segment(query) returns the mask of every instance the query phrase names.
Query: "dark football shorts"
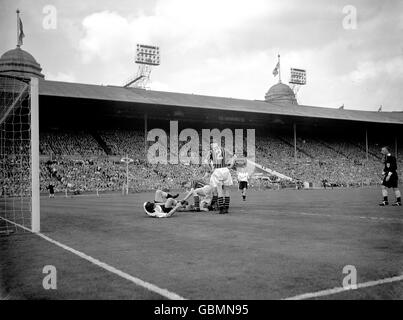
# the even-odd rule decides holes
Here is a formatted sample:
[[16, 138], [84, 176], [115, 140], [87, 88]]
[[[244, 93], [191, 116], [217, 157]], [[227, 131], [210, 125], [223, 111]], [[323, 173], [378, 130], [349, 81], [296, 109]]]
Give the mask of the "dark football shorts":
[[392, 173], [392, 175], [390, 177], [389, 181], [386, 181], [386, 176], [383, 180], [382, 185], [388, 188], [397, 188], [398, 186], [398, 177], [397, 173]]
[[169, 213], [170, 212], [172, 208], [166, 208], [165, 205], [160, 205], [161, 208], [164, 213]]
[[204, 187], [206, 184], [203, 182], [198, 180], [194, 180], [193, 182], [192, 180], [192, 188], [196, 189]]
[[244, 181], [240, 181], [239, 184], [239, 189], [241, 190], [246, 188], [247, 190], [248, 186], [248, 182]]

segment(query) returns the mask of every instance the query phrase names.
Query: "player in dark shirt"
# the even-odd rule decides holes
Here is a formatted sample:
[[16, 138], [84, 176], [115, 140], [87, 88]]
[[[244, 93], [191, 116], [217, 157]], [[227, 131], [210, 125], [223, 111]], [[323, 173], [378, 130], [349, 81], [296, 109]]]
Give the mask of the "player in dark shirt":
[[50, 182], [49, 185], [45, 188], [49, 190], [49, 198], [54, 198], [54, 187]]
[[235, 156], [231, 157], [224, 148], [220, 147], [217, 143], [213, 142], [210, 146], [211, 147], [207, 162], [209, 166], [210, 165], [212, 172], [210, 179], [210, 185], [217, 190], [217, 201], [219, 209], [219, 214], [224, 214], [228, 213], [230, 201], [230, 197], [229, 188], [233, 183], [231, 175], [229, 168], [232, 168], [234, 166], [234, 162]]
[[384, 157], [384, 168], [383, 173], [384, 177], [382, 183], [382, 189], [383, 201], [378, 205], [385, 206], [389, 204], [388, 199], [388, 188], [392, 188], [394, 192], [396, 197], [396, 202], [392, 205], [397, 206], [401, 206], [401, 194], [398, 188], [398, 184], [397, 163], [396, 158], [390, 153], [388, 147], [383, 147], [381, 151]]

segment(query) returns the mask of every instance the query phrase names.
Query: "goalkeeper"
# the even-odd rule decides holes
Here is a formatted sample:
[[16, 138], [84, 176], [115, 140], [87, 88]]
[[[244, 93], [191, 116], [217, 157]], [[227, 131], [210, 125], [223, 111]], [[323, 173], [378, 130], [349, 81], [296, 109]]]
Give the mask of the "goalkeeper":
[[161, 190], [157, 189], [155, 193], [154, 202], [147, 201], [143, 205], [144, 210], [148, 216], [159, 218], [165, 218], [170, 217], [182, 207], [184, 203], [174, 200], [180, 195], [178, 194], [174, 195], [170, 194], [168, 187]]
[[182, 207], [184, 203], [180, 202], [179, 202], [174, 199], [170, 198], [165, 204], [158, 204], [151, 202], [146, 202], [142, 205], [147, 215], [151, 217], [160, 218], [167, 218], [171, 217], [174, 213], [178, 211], [178, 209]]

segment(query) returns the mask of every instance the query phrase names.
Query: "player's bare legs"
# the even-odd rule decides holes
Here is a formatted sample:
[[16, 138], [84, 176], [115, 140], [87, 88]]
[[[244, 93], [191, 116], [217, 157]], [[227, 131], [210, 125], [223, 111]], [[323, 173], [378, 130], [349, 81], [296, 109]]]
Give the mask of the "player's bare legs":
[[392, 205], [395, 206], [401, 206], [401, 195], [400, 190], [396, 188], [392, 188], [395, 194], [396, 200], [396, 202]]
[[246, 188], [243, 188], [241, 192], [241, 194], [244, 202], [246, 199]]
[[388, 191], [386, 187], [382, 185], [381, 188], [381, 190], [383, 198], [383, 203], [384, 205], [388, 205], [389, 204], [388, 201]]
[[[383, 200], [380, 205], [383, 206], [385, 206], [389, 204], [388, 197], [388, 189], [384, 186], [382, 184], [381, 188], [383, 199]], [[401, 194], [400, 190], [396, 188], [392, 188], [396, 198], [396, 202], [392, 205], [397, 206], [401, 206]]]

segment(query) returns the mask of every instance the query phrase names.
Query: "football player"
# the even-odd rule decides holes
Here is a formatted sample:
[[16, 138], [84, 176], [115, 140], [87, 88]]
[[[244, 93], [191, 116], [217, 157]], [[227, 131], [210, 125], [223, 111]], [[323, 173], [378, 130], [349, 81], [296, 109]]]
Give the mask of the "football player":
[[388, 199], [388, 192], [387, 188], [392, 188], [394, 192], [396, 197], [396, 201], [392, 206], [401, 206], [401, 194], [398, 188], [397, 162], [395, 157], [390, 153], [388, 147], [384, 147], [380, 150], [384, 157], [384, 168], [383, 173], [384, 177], [382, 183], [382, 189], [383, 201], [378, 205], [385, 206], [389, 204]]
[[213, 171], [210, 178], [210, 184], [212, 187], [217, 189], [219, 214], [223, 214], [228, 213], [229, 206], [230, 202], [230, 195], [229, 188], [233, 183], [231, 175], [229, 168], [232, 168], [234, 165], [234, 161], [235, 157], [229, 158], [229, 156], [225, 149], [221, 147], [216, 143], [212, 142], [210, 146], [211, 147], [210, 152], [208, 158], [208, 162], [211, 167]]
[[174, 199], [170, 198], [165, 204], [157, 204], [149, 201], [144, 203], [143, 207], [147, 215], [151, 217], [158, 218], [168, 218], [172, 216], [180, 208], [184, 205], [184, 202], [179, 202]]
[[165, 204], [166, 201], [171, 198], [174, 199], [176, 199], [179, 195], [180, 194], [172, 195], [170, 194], [168, 188], [163, 188], [162, 190], [158, 189], [156, 190], [155, 195], [154, 202], [157, 204]]
[[240, 167], [237, 174], [238, 178], [239, 186], [239, 190], [241, 190], [241, 193], [243, 201], [247, 200], [246, 199], [246, 191], [248, 187], [248, 184], [249, 174], [246, 168], [246, 164], [244, 167]]
[[[182, 201], [186, 201], [186, 209], [183, 211], [198, 211], [196, 212], [213, 210], [212, 205], [211, 207], [214, 192], [215, 190], [211, 185], [205, 184], [197, 180], [196, 184], [192, 182], [192, 185], [198, 188], [191, 188], [190, 190]], [[192, 195], [194, 200], [194, 205], [189, 205], [187, 201]]]

